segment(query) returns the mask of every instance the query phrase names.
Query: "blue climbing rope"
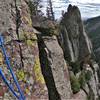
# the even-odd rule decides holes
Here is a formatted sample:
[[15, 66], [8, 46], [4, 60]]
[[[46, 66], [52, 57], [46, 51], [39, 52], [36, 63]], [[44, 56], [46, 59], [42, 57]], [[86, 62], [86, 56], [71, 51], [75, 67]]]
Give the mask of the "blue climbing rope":
[[3, 80], [11, 91], [14, 95], [16, 97], [17, 97], [18, 100], [19, 98], [17, 94], [16, 94], [13, 88], [7, 80], [3, 73], [1, 67], [0, 70], [0, 74]]
[[15, 92], [14, 92], [13, 88], [8, 82], [3, 73], [1, 69], [0, 70], [0, 74], [2, 77], [2, 78], [6, 84], [9, 88], [10, 90], [14, 95], [14, 97], [15, 95], [17, 99], [18, 98], [20, 100], [25, 100], [25, 97], [21, 89], [16, 77], [10, 65], [10, 62], [6, 52], [6, 50], [4, 46], [3, 36], [0, 36], [0, 46], [2, 50], [2, 52], [4, 56], [6, 61], [7, 67], [9, 70], [16, 85], [18, 89], [19, 94], [20, 92], [20, 96], [19, 98]]

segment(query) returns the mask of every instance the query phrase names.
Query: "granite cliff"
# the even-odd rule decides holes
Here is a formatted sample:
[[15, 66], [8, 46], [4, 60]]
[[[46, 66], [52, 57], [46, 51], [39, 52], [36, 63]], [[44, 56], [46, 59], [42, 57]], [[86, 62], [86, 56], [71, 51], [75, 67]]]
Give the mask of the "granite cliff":
[[[84, 26], [81, 19], [81, 15], [79, 9], [75, 6], [69, 5], [68, 10], [63, 16], [61, 21], [58, 26], [56, 23], [57, 22], [53, 22], [43, 17], [39, 17], [34, 15], [31, 15], [30, 11], [30, 7], [28, 4], [29, 0], [0, 0], [0, 32], [1, 34], [4, 38], [4, 44], [11, 63], [11, 66], [17, 78], [23, 92], [27, 100], [71, 100], [79, 100], [99, 100], [99, 81], [98, 76], [99, 70], [100, 70], [98, 65], [95, 61], [92, 55], [93, 51], [92, 50], [92, 44], [85, 31]], [[0, 76], [0, 96], [1, 100], [15, 100], [15, 98], [9, 90], [7, 86], [6, 86]], [[0, 64], [2, 67], [4, 73], [11, 84], [13, 84], [13, 82], [10, 74], [8, 69], [6, 68], [5, 59], [3, 55], [2, 56], [2, 52], [0, 49]], [[15, 86], [14, 85], [14, 89], [17, 93], [17, 90]]]
[[[47, 94], [48, 96], [47, 90], [43, 76], [41, 70], [39, 58], [39, 54], [37, 40], [36, 33], [38, 33], [34, 28], [33, 30], [32, 24], [30, 12], [29, 8], [25, 0], [0, 0], [0, 36], [1, 34], [4, 38], [4, 42], [7, 52], [7, 54], [9, 57], [11, 64], [13, 70], [16, 75], [22, 89], [26, 97], [27, 98], [31, 100], [32, 98], [37, 99], [47, 99]], [[0, 94], [1, 99], [7, 100], [7, 99], [11, 100], [15, 100], [7, 87], [2, 80], [1, 78], [0, 80], [0, 90], [1, 96]], [[13, 84], [15, 82], [13, 82], [10, 74], [8, 69], [6, 67], [5, 60], [2, 54], [2, 52], [0, 52], [0, 63], [2, 67], [4, 73], [9, 81]], [[16, 88], [15, 86], [15, 91], [17, 92]]]
[[[69, 63], [69, 69], [71, 81], [72, 82], [71, 84], [73, 87], [72, 86], [73, 93], [78, 91], [81, 90], [83, 90], [86, 94], [90, 100], [96, 100], [99, 96], [99, 80], [98, 76], [99, 72], [99, 68], [98, 64], [94, 61], [93, 54], [93, 49], [92, 44], [85, 31], [85, 29], [82, 21], [80, 12], [78, 8], [78, 7], [70, 5], [69, 4], [68, 10], [63, 16], [61, 23], [61, 33], [59, 37], [58, 38], [60, 44], [64, 52], [64, 56], [67, 63]], [[73, 81], [76, 76], [77, 81], [79, 81], [79, 85], [77, 82], [77, 89], [75, 88], [74, 87], [75, 84], [73, 84]], [[88, 81], [87, 79], [86, 77], [88, 77]], [[89, 77], [90, 75], [90, 79]], [[80, 86], [80, 89], [79, 88]]]

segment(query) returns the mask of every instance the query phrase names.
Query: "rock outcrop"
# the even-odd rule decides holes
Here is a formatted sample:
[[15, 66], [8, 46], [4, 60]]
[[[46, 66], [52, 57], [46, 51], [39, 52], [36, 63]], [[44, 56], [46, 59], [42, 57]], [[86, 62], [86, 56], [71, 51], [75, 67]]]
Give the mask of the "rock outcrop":
[[[63, 47], [64, 47], [64, 51], [67, 51], [65, 55], [66, 59], [71, 61], [74, 62], [78, 60], [82, 60], [83, 59], [87, 56], [91, 54], [92, 50], [92, 46], [90, 41], [84, 29], [84, 27], [81, 19], [81, 15], [79, 9], [75, 6], [72, 7], [71, 4], [68, 9], [68, 12], [64, 14], [62, 21], [61, 22], [62, 27], [61, 25], [62, 29], [63, 27], [62, 33], [62, 37], [66, 38], [68, 38], [63, 40], [66, 40]], [[65, 33], [67, 34], [64, 34]]]
[[[30, 15], [30, 11], [28, 6], [25, 1], [26, 0], [0, 0], [0, 35], [4, 36], [5, 46], [7, 50], [7, 54], [9, 57], [11, 64], [12, 67], [16, 75], [22, 89], [26, 97], [27, 98], [31, 100], [32, 99], [47, 99], [48, 97], [48, 95], [44, 79], [42, 75], [41, 70], [39, 58], [39, 53], [38, 49], [37, 40], [35, 33], [39, 33], [32, 27], [32, 23]], [[8, 97], [14, 97], [9, 95], [11, 94], [8, 90], [8, 89], [2, 80], [1, 78], [0, 81], [0, 93], [1, 93], [2, 90], [2, 94], [0, 94], [0, 97], [3, 99], [16, 100]], [[13, 83], [11, 76], [5, 65], [5, 60], [0, 49], [0, 57], [1, 61], [0, 63], [2, 67], [3, 71], [10, 83]], [[17, 91], [16, 88], [15, 91]]]
[[[99, 84], [99, 81], [98, 81], [98, 73], [97, 72], [99, 71], [99, 66], [96, 64], [96, 67], [94, 63], [95, 61], [93, 60], [93, 58], [92, 58], [92, 53], [94, 52], [92, 51], [92, 44], [85, 31], [84, 26], [81, 19], [81, 15], [79, 10], [78, 7], [75, 6], [69, 5], [68, 10], [63, 16], [62, 20], [60, 24], [61, 24], [61, 33], [60, 36], [58, 37], [59, 42], [64, 52], [64, 55], [67, 62], [68, 62], [70, 67], [69, 67], [69, 70], [71, 72], [71, 77], [73, 77], [71, 79], [75, 78], [75, 77], [79, 79], [77, 81], [80, 81], [81, 78], [81, 82], [83, 82], [83, 83], [80, 83], [78, 84], [78, 82], [77, 83], [77, 91], [76, 88], [75, 89], [73, 84], [74, 81], [72, 81], [72, 88], [74, 93], [78, 91], [79, 88], [79, 86], [80, 88], [83, 89], [86, 94], [90, 98], [90, 100], [96, 100], [99, 97], [98, 91], [99, 92], [98, 84]], [[75, 76], [74, 77], [72, 73], [74, 73]], [[83, 83], [85, 83], [85, 85], [83, 86]], [[83, 82], [84, 79], [85, 81]], [[90, 78], [89, 76], [91, 76]]]
[[65, 100], [70, 99], [72, 93], [71, 90], [69, 75], [68, 68], [64, 59], [63, 52], [60, 46], [59, 45], [57, 40], [55, 36], [50, 36], [52, 37], [48, 36], [38, 35], [38, 41], [40, 56], [40, 60], [43, 74], [45, 78], [46, 83], [48, 88], [49, 98], [51, 100]]
[[[99, 99], [100, 92], [99, 89], [100, 80], [98, 77], [100, 70], [98, 65], [94, 60], [92, 56], [92, 44], [85, 31], [84, 26], [81, 19], [81, 15], [79, 10], [78, 7], [69, 5], [68, 10], [63, 16], [63, 17], [60, 24], [59, 23], [60, 31], [59, 33], [58, 28], [58, 23], [54, 22], [51, 21], [46, 18], [42, 17], [39, 20], [37, 16], [33, 17], [30, 12], [29, 6], [28, 3], [29, 0], [0, 0], [0, 33], [4, 38], [4, 45], [7, 51], [7, 54], [11, 63], [11, 66], [17, 78], [23, 92], [26, 97], [27, 100], [63, 100], [79, 100], [87, 100], [87, 98], [90, 100], [95, 100]], [[9, 100], [14, 100], [16, 99], [11, 93], [4, 82], [3, 81], [0, 76], [0, 99]], [[8, 79], [10, 84], [14, 84], [14, 83], [8, 69], [7, 69], [4, 56], [0, 48], [0, 65], [7, 79]], [[14, 90], [17, 92], [15, 85], [14, 86]]]

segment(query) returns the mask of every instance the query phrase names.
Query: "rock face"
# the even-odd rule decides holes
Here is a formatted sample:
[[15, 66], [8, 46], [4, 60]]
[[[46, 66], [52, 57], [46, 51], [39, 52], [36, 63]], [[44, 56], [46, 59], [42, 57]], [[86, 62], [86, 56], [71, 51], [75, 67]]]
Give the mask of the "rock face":
[[65, 50], [63, 51], [67, 53], [65, 53], [65, 58], [69, 61], [75, 62], [75, 61], [84, 59], [86, 57], [90, 55], [92, 51], [92, 46], [90, 41], [84, 29], [83, 24], [81, 19], [81, 15], [79, 10], [78, 7], [70, 5], [69, 5], [68, 9], [68, 13], [67, 11], [63, 16], [61, 23], [61, 34], [62, 32], [61, 37], [62, 41], [61, 45], [62, 43], [62, 48]]
[[45, 36], [39, 35], [38, 37], [38, 41], [40, 56], [41, 65], [43, 74], [45, 78], [46, 83], [48, 88], [49, 98], [51, 100], [65, 100], [70, 99], [72, 93], [71, 90], [70, 82], [69, 78], [68, 67], [66, 64], [66, 63], [64, 59], [63, 52], [57, 41], [56, 37], [54, 36]]
[[[91, 58], [92, 53], [92, 46], [91, 42], [86, 33], [81, 19], [81, 15], [79, 10], [78, 7], [70, 5], [69, 4], [68, 10], [63, 16], [62, 20], [60, 24], [61, 24], [61, 33], [59, 37], [58, 38], [60, 44], [63, 49], [65, 58], [68, 63], [69, 63], [70, 67], [69, 70], [70, 68], [71, 74], [73, 71], [75, 75], [74, 77], [78, 78], [78, 80], [79, 82], [81, 78], [82, 79], [81, 82], [83, 82], [78, 84], [77, 86], [84, 90], [84, 91], [86, 94], [90, 99], [91, 100], [96, 100], [99, 96], [98, 91], [99, 93], [98, 83], [99, 85], [98, 76], [99, 67], [96, 63], [96, 66], [95, 66], [93, 58]], [[74, 86], [72, 82], [72, 89], [74, 88], [74, 92], [76, 92], [76, 90], [73, 86]], [[85, 86], [84, 86], [81, 84], [85, 83]], [[90, 78], [88, 77], [89, 75], [91, 76]], [[84, 82], [83, 81], [83, 77], [85, 81]], [[86, 87], [85, 89], [86, 85], [88, 85], [87, 88]], [[72, 76], [71, 80], [73, 78]], [[84, 75], [85, 73], [85, 77]]]
[[[64, 14], [64, 15], [60, 24], [61, 30], [60, 35], [59, 33], [58, 41], [54, 34], [57, 33], [56, 28], [55, 22], [49, 21], [46, 19], [45, 23], [44, 21], [43, 23], [44, 17], [42, 21], [43, 22], [37, 22], [40, 20], [31, 21], [32, 15], [30, 15], [28, 4], [27, 4], [29, 0], [0, 0], [0, 33], [4, 38], [4, 45], [7, 51], [7, 54], [11, 63], [11, 66], [17, 78], [23, 92], [26, 97], [27, 100], [49, 100], [63, 100], [71, 100], [69, 99], [76, 100], [86, 100], [87, 98], [90, 100], [95, 100], [99, 99], [99, 86], [100, 80], [98, 79], [98, 75], [100, 70], [98, 65], [91, 56], [92, 54], [92, 47], [91, 42], [88, 37], [84, 29], [79, 9], [75, 6], [71, 6], [71, 4], [68, 8], [68, 12]], [[0, 78], [0, 99], [9, 100], [14, 100], [16, 99], [11, 93], [5, 84], [1, 77]], [[14, 89], [17, 93], [17, 90], [8, 69], [7, 69], [4, 56], [1, 49], [0, 50], [0, 65], [6, 77], [9, 81], [9, 83], [14, 85]], [[38, 23], [35, 25], [35, 21]], [[31, 27], [34, 26], [35, 28]], [[59, 44], [58, 42], [59, 39]]]
[[[7, 54], [9, 57], [11, 64], [12, 67], [16, 75], [22, 89], [27, 99], [46, 99], [48, 98], [47, 93], [48, 95], [47, 91], [43, 76], [42, 76], [40, 64], [39, 57], [39, 53], [38, 49], [37, 40], [35, 33], [38, 33], [32, 27], [32, 21], [31, 21], [29, 8], [25, 1], [26, 0], [0, 0], [0, 34], [4, 37], [5, 45], [5, 46], [7, 50]], [[5, 62], [5, 60], [0, 49], [0, 63], [2, 67], [3, 71], [7, 78], [12, 84], [13, 82], [13, 81], [9, 72], [6, 67]], [[3, 99], [9, 98], [11, 93], [6, 92], [8, 91], [8, 90], [1, 78], [0, 80], [0, 94], [2, 89], [1, 88], [5, 88], [0, 96]], [[10, 98], [9, 100], [14, 100]]]
[[[64, 51], [67, 51], [65, 55], [66, 59], [74, 62], [78, 60], [82, 60], [83, 59], [90, 54], [91, 54], [92, 50], [92, 46], [90, 41], [84, 29], [83, 24], [81, 18], [80, 12], [78, 8], [75, 6], [72, 7], [71, 4], [68, 9], [68, 12], [64, 14], [63, 18], [61, 23], [63, 28], [62, 33], [62, 37], [68, 38], [66, 40], [65, 38], [66, 42], [64, 44]], [[64, 34], [65, 33], [67, 34]]]

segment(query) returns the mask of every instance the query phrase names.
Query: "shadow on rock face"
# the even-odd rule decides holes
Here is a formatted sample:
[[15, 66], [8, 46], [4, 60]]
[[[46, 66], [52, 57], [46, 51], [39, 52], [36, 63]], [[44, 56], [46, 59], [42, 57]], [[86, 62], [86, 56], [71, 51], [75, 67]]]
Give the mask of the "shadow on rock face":
[[46, 85], [48, 89], [49, 100], [61, 100], [59, 93], [57, 91], [54, 80], [52, 72], [50, 65], [50, 63], [48, 59], [46, 58], [48, 58], [47, 55], [46, 50], [45, 52], [45, 47], [46, 47], [44, 43], [44, 42], [41, 37], [37, 36], [38, 38], [39, 53], [40, 60], [42, 73], [44, 77], [46, 84]]

